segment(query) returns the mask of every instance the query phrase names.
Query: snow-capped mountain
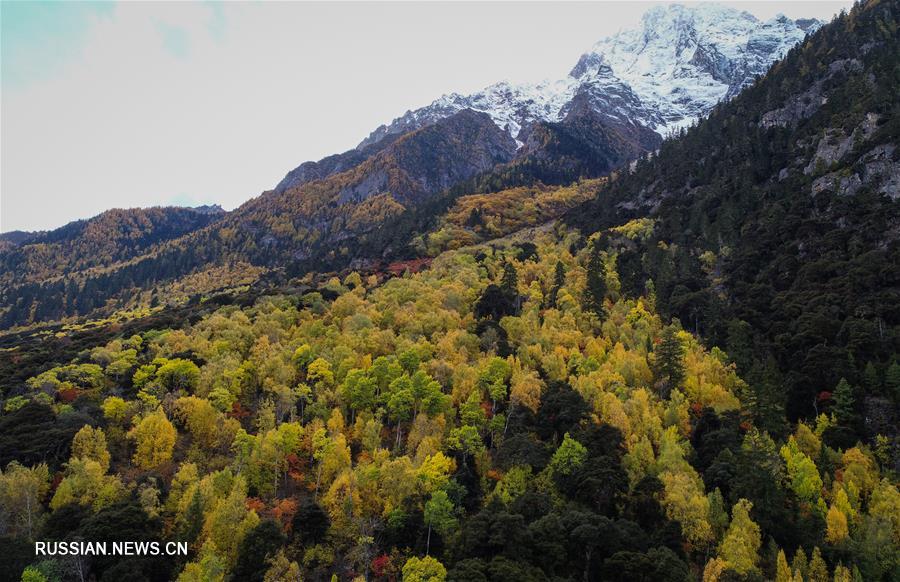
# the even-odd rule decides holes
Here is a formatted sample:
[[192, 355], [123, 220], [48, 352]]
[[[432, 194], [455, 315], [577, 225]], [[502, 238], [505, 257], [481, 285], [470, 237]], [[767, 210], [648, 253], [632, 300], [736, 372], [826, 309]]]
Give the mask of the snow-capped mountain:
[[360, 148], [376, 143], [386, 137], [422, 127], [466, 109], [485, 112], [515, 139], [524, 128], [535, 121], [559, 121], [565, 118], [576, 96], [585, 96], [596, 112], [619, 124], [635, 124], [650, 128], [662, 136], [690, 124], [710, 111], [719, 101], [733, 97], [808, 34], [823, 24], [815, 19], [792, 20], [780, 15], [764, 23], [747, 12], [713, 4], [704, 3], [693, 7], [674, 5], [654, 7], [644, 15], [639, 28], [620, 32], [598, 42], [584, 54], [565, 78], [534, 84], [514, 84], [504, 81], [471, 95], [449, 94], [420, 109], [410, 111], [374, 131], [360, 144]]

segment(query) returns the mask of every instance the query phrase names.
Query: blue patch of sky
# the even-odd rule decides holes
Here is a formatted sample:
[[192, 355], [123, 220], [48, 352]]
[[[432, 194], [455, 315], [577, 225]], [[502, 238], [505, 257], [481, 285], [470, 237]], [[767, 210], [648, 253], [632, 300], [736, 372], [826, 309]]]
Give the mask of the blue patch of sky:
[[178, 58], [183, 59], [188, 57], [190, 50], [190, 35], [185, 29], [180, 27], [171, 25], [160, 21], [157, 25], [157, 29], [162, 37], [163, 46], [173, 55]]
[[211, 11], [211, 17], [207, 27], [211, 36], [218, 41], [224, 40], [226, 25], [226, 17], [224, 9], [224, 3], [219, 1], [206, 0], [205, 4]]
[[217, 203], [214, 201], [205, 197], [197, 197], [186, 192], [182, 192], [170, 197], [166, 200], [165, 205], [171, 206], [188, 207], [194, 207]]
[[69, 63], [77, 59], [90, 33], [90, 29], [98, 17], [111, 17], [115, 9], [115, 2], [65, 2], [2, 0], [0, 4], [0, 83], [4, 89], [13, 89], [59, 74]]
[[[91, 28], [98, 18], [114, 18], [117, 1], [102, 1], [0, 0], [0, 85], [5, 89], [16, 89], [41, 80], [54, 77], [64, 71], [67, 66], [78, 59], [91, 33]], [[191, 34], [184, 28], [160, 21], [157, 26], [163, 46], [175, 57], [183, 59], [190, 57]], [[224, 40], [226, 28], [226, 16], [223, 2], [206, 0], [202, 3], [210, 10], [210, 16], [207, 26], [209, 34], [218, 41]]]

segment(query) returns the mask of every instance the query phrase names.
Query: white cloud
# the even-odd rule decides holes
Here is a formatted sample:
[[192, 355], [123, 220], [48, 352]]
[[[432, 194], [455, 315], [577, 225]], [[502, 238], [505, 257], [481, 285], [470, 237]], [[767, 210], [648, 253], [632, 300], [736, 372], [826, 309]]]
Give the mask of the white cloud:
[[[303, 161], [350, 149], [378, 125], [449, 91], [473, 91], [499, 79], [532, 80], [563, 75], [582, 52], [601, 37], [636, 23], [651, 3], [514, 3], [474, 4], [398, 3], [394, 4], [206, 3], [143, 2], [119, 4], [110, 15], [96, 15], [80, 55], [54, 76], [3, 91], [0, 230], [50, 228], [115, 207], [148, 206], [189, 200], [232, 208], [274, 185], [286, 172]], [[792, 17], [830, 15], [846, 3], [733, 3], [765, 19], [781, 11]]]

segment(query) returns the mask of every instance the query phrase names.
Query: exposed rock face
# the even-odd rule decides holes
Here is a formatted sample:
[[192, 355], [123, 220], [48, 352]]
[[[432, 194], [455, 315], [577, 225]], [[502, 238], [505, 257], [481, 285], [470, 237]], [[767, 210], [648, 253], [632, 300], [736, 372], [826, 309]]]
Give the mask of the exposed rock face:
[[836, 77], [842, 77], [861, 70], [861, 63], [856, 59], [844, 59], [829, 63], [828, 72], [824, 77], [819, 79], [805, 91], [792, 97], [783, 107], [764, 113], [760, 120], [760, 125], [765, 128], [778, 126], [785, 127], [795, 127], [799, 122], [812, 116], [820, 107], [826, 103], [825, 88], [826, 84], [837, 82]]
[[[260, 234], [271, 231], [274, 217], [289, 217], [295, 232], [309, 233], [291, 240], [292, 251], [297, 258], [310, 257], [308, 245], [346, 240], [349, 236], [377, 227], [385, 219], [428, 201], [431, 197], [457, 183], [512, 160], [516, 154], [516, 144], [510, 135], [497, 127], [486, 113], [465, 110], [431, 125], [373, 146], [378, 151], [352, 167], [324, 178], [288, 185], [254, 199], [235, 211], [231, 219], [235, 225], [258, 241]], [[320, 162], [318, 166], [309, 164], [306, 170], [316, 172], [326, 166]], [[299, 180], [299, 168], [293, 179]], [[277, 240], [284, 247], [283, 237]]]
[[519, 135], [522, 145], [517, 154], [517, 159], [554, 160], [582, 173], [595, 175], [604, 174], [658, 147], [662, 138], [645, 126], [598, 111], [594, 106], [590, 95], [585, 92], [577, 95], [567, 104], [565, 117], [559, 123], [538, 122], [528, 127]]
[[558, 121], [563, 107], [575, 93], [576, 86], [570, 77], [557, 81], [547, 81], [537, 84], [515, 84], [505, 81], [494, 84], [482, 91], [471, 95], [449, 94], [441, 97], [428, 106], [414, 111], [409, 111], [389, 124], [376, 129], [358, 147], [363, 148], [379, 141], [392, 134], [401, 133], [428, 125], [464, 109], [470, 109], [487, 113], [497, 126], [505, 130], [513, 137], [517, 137], [522, 128], [538, 120]]
[[894, 200], [900, 199], [900, 160], [895, 159], [895, 146], [891, 144], [882, 144], [865, 153], [853, 166], [853, 171], [849, 172], [843, 171], [830, 172], [814, 180], [811, 186], [811, 194], [815, 196], [825, 191], [830, 191], [843, 196], [853, 196], [864, 186], [868, 186], [873, 190]]
[[817, 172], [821, 168], [828, 168], [833, 164], [840, 161], [858, 144], [871, 138], [878, 126], [879, 116], [873, 113], [868, 113], [860, 125], [853, 130], [849, 136], [843, 129], [836, 129], [828, 130], [818, 141], [816, 151], [808, 165], [804, 169], [804, 174], [811, 175]]
[[720, 101], [732, 98], [809, 33], [818, 28], [822, 23], [806, 23], [805, 28], [782, 15], [763, 23], [749, 13], [711, 4], [703, 4], [692, 8], [676, 5], [653, 8], [645, 14], [640, 29], [621, 32], [597, 43], [591, 52], [601, 56], [621, 80], [629, 85], [640, 98], [644, 106], [657, 114], [648, 124], [662, 135], [688, 125], [705, 115]]
[[417, 197], [438, 192], [499, 164], [512, 160], [516, 152], [516, 144], [508, 134], [495, 126], [488, 115], [470, 110], [464, 110], [452, 116], [399, 139], [372, 158], [372, 167], [379, 170], [364, 174], [361, 179], [341, 191], [338, 203], [363, 200], [376, 194], [389, 191], [395, 199], [405, 204], [417, 202]]

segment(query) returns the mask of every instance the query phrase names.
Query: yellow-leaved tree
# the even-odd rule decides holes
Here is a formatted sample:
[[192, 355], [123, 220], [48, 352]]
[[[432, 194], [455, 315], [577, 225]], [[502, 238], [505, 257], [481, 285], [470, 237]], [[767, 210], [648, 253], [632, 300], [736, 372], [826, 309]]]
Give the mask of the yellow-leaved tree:
[[445, 568], [439, 561], [432, 557], [428, 556], [421, 559], [415, 556], [406, 561], [402, 569], [402, 578], [403, 582], [444, 582], [447, 573]]
[[51, 509], [55, 510], [65, 505], [72, 503], [91, 506], [96, 510], [106, 507], [121, 499], [125, 492], [125, 488], [118, 477], [105, 475], [105, 471], [97, 461], [90, 459], [72, 458], [66, 466], [65, 476], [60, 483], [55, 492], [50, 504]]
[[729, 569], [741, 574], [745, 574], [757, 570], [758, 553], [761, 542], [761, 535], [759, 526], [751, 519], [750, 514], [752, 503], [745, 499], [740, 499], [732, 508], [732, 520], [719, 547], [719, 557], [725, 561]]
[[662, 501], [668, 517], [679, 522], [688, 541], [698, 545], [712, 541], [713, 533], [709, 518], [709, 501], [705, 494], [702, 479], [684, 457], [684, 449], [676, 427], [670, 427], [662, 434], [659, 457], [657, 463], [660, 472], [659, 477], [665, 488]]
[[832, 544], [838, 544], [842, 542], [847, 538], [849, 533], [848, 528], [847, 519], [843, 512], [840, 511], [837, 506], [833, 504], [829, 509], [826, 515], [826, 540]]
[[133, 457], [133, 462], [142, 469], [155, 469], [171, 460], [172, 454], [177, 437], [177, 430], [160, 408], [144, 417], [129, 431], [128, 435], [135, 443], [135, 451]]
[[224, 560], [217, 554], [215, 544], [208, 541], [201, 549], [200, 555], [198, 560], [187, 564], [184, 569], [178, 577], [176, 582], [220, 582], [224, 580], [227, 570]]
[[31, 468], [25, 467], [14, 461], [8, 465], [5, 471], [0, 470], [0, 513], [6, 522], [7, 532], [25, 537], [25, 539], [32, 540], [41, 514], [43, 510], [43, 499], [49, 490], [50, 482], [48, 466], [42, 463]]
[[787, 561], [786, 556], [783, 550], [779, 550], [777, 557], [775, 582], [791, 582], [793, 577], [791, 569]]
[[105, 473], [109, 469], [110, 461], [110, 453], [108, 452], [105, 434], [101, 428], [94, 428], [88, 425], [84, 425], [75, 435], [72, 443], [71, 458], [90, 459], [96, 461], [102, 468]]
[[227, 496], [219, 500], [215, 506], [207, 515], [203, 526], [202, 535], [206, 544], [212, 543], [215, 549], [215, 553], [222, 558], [229, 567], [233, 566], [238, 554], [238, 549], [246, 534], [259, 523], [259, 518], [254, 510], [247, 508], [246, 501], [247, 484], [243, 477], [238, 476], [234, 480], [230, 491]]

